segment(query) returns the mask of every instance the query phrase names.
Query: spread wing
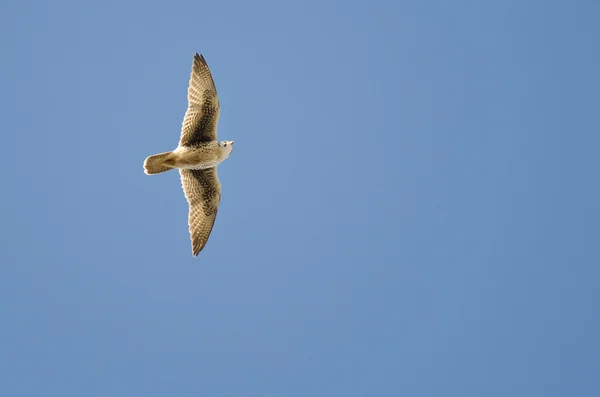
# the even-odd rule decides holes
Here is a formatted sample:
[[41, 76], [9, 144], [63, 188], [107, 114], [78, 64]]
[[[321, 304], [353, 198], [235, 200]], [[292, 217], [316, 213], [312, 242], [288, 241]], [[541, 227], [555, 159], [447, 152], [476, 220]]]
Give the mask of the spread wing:
[[179, 146], [192, 146], [204, 142], [216, 140], [216, 129], [220, 111], [219, 101], [213, 79], [208, 66], [203, 56], [196, 53], [194, 57], [188, 90], [188, 107], [183, 121], [180, 141]]
[[215, 221], [221, 196], [221, 188], [217, 174], [216, 167], [206, 169], [180, 169], [180, 173], [183, 189], [189, 205], [189, 217], [188, 221], [193, 255], [197, 256], [199, 252], [203, 249], [207, 242]]

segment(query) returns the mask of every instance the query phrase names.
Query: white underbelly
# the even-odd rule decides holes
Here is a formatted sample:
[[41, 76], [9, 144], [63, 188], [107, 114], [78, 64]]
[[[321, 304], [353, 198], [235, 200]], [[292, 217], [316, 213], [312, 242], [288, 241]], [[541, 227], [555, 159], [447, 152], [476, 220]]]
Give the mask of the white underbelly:
[[231, 145], [228, 146], [224, 145], [222, 146], [215, 142], [206, 144], [198, 147], [177, 147], [173, 152], [176, 158], [172, 167], [182, 169], [196, 169], [196, 170], [212, 168], [223, 162], [230, 154], [232, 149]]
[[214, 167], [220, 163], [219, 155], [218, 151], [212, 148], [195, 148], [179, 147], [173, 152], [177, 154], [177, 159], [175, 163], [175, 167], [181, 169], [205, 169]]

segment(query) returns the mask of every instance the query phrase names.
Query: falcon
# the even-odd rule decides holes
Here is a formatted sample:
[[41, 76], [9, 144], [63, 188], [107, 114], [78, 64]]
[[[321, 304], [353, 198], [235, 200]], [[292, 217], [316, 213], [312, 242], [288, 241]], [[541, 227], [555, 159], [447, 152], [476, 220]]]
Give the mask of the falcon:
[[215, 221], [221, 197], [221, 188], [217, 173], [216, 166], [229, 157], [232, 151], [234, 141], [217, 141], [217, 125], [220, 112], [220, 107], [216, 89], [210, 70], [203, 56], [196, 53], [194, 57], [188, 90], [188, 107], [182, 125], [180, 140], [175, 150], [154, 155], [147, 157], [144, 163], [145, 174], [150, 175], [158, 174], [174, 169], [179, 169], [183, 190], [189, 205], [188, 223], [193, 255], [197, 256], [207, 243]]

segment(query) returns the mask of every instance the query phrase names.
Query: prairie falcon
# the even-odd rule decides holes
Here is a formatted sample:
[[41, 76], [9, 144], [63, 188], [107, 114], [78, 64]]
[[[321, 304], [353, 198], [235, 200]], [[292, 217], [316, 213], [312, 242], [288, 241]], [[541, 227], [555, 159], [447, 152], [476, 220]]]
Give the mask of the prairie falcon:
[[231, 154], [233, 141], [217, 141], [217, 125], [220, 112], [220, 107], [217, 93], [211, 73], [203, 56], [196, 53], [194, 57], [188, 90], [188, 107], [182, 124], [181, 135], [179, 144], [175, 150], [147, 157], [144, 163], [145, 174], [149, 175], [161, 173], [173, 169], [179, 169], [183, 189], [189, 205], [189, 214], [188, 221], [193, 255], [197, 256], [207, 243], [216, 218], [221, 195], [221, 188], [217, 173], [216, 166], [227, 158]]

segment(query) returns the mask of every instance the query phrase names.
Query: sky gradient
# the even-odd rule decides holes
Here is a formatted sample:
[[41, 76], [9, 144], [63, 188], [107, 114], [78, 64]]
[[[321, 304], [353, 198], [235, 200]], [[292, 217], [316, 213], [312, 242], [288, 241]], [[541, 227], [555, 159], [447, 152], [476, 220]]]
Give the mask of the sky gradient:
[[[600, 3], [593, 1], [329, 1], [102, 2], [9, 0], [0, 5], [0, 91], [2, 164], [0, 206], [0, 396], [98, 396], [474, 396], [600, 396], [600, 299], [599, 78]], [[178, 141], [193, 53], [202, 53], [210, 65], [220, 98], [219, 139], [236, 141], [232, 156], [218, 167], [223, 199], [211, 238], [197, 259], [192, 257], [187, 225], [187, 206], [176, 171], [147, 177], [141, 167], [146, 156], [173, 149]]]

